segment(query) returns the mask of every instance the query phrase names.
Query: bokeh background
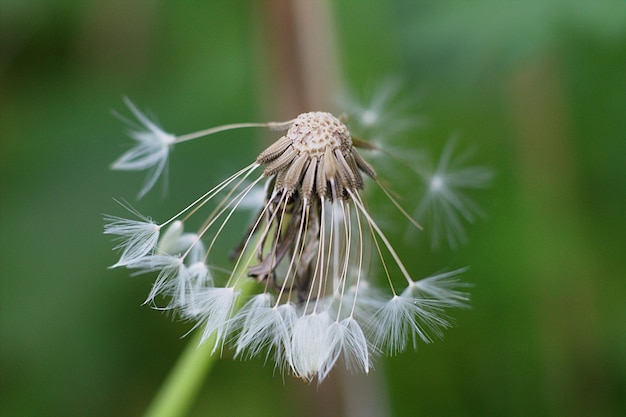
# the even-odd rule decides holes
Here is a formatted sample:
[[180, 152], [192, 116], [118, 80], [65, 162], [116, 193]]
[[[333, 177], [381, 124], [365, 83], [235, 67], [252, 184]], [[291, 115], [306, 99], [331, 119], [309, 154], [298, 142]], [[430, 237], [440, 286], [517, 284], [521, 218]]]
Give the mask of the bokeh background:
[[[457, 251], [401, 248], [410, 267], [422, 274], [471, 264], [465, 279], [472, 282], [472, 310], [452, 312], [457, 322], [442, 341], [378, 362], [373, 376], [384, 405], [392, 416], [626, 416], [626, 8], [624, 0], [435, 1], [431, 0], [338, 0], [329, 4], [334, 28], [318, 27], [320, 42], [333, 42], [345, 87], [361, 93], [388, 76], [402, 79], [408, 93], [415, 94], [416, 116], [427, 123], [404, 138], [404, 144], [440, 149], [453, 132], [477, 148], [476, 161], [491, 166], [497, 174], [492, 189], [477, 197], [489, 216], [469, 229], [470, 243]], [[168, 131], [183, 133], [229, 122], [281, 118], [273, 103], [282, 79], [275, 63], [276, 50], [290, 33], [276, 22], [276, 11], [289, 10], [291, 1], [69, 1], [0, 0], [0, 414], [4, 416], [133, 416], [142, 414], [188, 340], [180, 338], [190, 327], [141, 304], [150, 286], [150, 277], [129, 277], [126, 271], [106, 269], [116, 259], [109, 238], [102, 235], [102, 214], [124, 214], [113, 198], [127, 199], [141, 211], [161, 219], [255, 156], [267, 139], [261, 131], [234, 132], [178, 149], [172, 154], [169, 195], [164, 199], [158, 189], [140, 201], [134, 200], [142, 179], [140, 174], [112, 172], [107, 167], [129, 145], [124, 126], [110, 111], [126, 114], [121, 98], [129, 95], [141, 108], [152, 110]], [[244, 362], [223, 358], [213, 369], [190, 416], [325, 416], [368, 398], [342, 394], [342, 383], [333, 380], [319, 388], [277, 375], [259, 360]]]

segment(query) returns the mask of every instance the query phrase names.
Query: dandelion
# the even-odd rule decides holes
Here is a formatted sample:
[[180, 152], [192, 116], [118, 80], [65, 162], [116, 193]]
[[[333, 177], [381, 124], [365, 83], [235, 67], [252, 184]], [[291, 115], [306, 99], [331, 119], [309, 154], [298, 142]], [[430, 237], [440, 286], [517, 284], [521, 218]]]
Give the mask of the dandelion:
[[[212, 351], [231, 345], [237, 357], [263, 356], [274, 361], [277, 367], [306, 381], [325, 380], [341, 356], [350, 371], [367, 373], [372, 367], [374, 358], [384, 352], [393, 354], [405, 349], [408, 340], [429, 342], [451, 324], [444, 314], [446, 308], [466, 306], [467, 296], [457, 280], [463, 269], [419, 280], [413, 277], [368, 208], [365, 188], [376, 184], [392, 202], [392, 208], [419, 227], [378, 179], [376, 171], [359, 152], [374, 149], [374, 145], [353, 137], [344, 121], [327, 112], [308, 112], [286, 122], [232, 124], [177, 137], [168, 146], [231, 129], [260, 126], [283, 132], [281, 136], [252, 162], [215, 186], [162, 224], [109, 217], [105, 232], [119, 236], [122, 257], [114, 266], [132, 269], [137, 273], [154, 272], [159, 273], [147, 300], [153, 303], [162, 298], [170, 299], [167, 307], [202, 329], [202, 342], [213, 342]], [[226, 267], [217, 267], [214, 261], [220, 258], [220, 236], [238, 232], [232, 219], [242, 208], [259, 208], [240, 244], [229, 253], [232, 262]], [[376, 272], [373, 267], [377, 262], [387, 285], [387, 290], [377, 288]], [[183, 232], [202, 212], [207, 213], [193, 232]], [[241, 288], [256, 281], [256, 293], [249, 296]]]

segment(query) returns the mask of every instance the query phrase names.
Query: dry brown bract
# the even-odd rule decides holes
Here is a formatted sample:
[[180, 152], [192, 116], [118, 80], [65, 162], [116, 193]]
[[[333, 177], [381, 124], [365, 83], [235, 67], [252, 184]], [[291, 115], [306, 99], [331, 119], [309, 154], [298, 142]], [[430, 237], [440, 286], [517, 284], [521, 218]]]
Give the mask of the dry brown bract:
[[310, 112], [299, 115], [293, 122], [286, 134], [257, 157], [257, 163], [265, 165], [264, 176], [276, 175], [275, 189], [284, 190], [289, 195], [299, 191], [304, 199], [309, 204], [314, 193], [322, 200], [326, 198], [332, 201], [338, 198], [346, 199], [348, 195], [347, 190], [355, 191], [363, 188], [362, 172], [375, 179], [376, 175], [372, 167], [366, 163], [354, 148], [351, 136], [346, 126], [332, 114], [324, 112]]

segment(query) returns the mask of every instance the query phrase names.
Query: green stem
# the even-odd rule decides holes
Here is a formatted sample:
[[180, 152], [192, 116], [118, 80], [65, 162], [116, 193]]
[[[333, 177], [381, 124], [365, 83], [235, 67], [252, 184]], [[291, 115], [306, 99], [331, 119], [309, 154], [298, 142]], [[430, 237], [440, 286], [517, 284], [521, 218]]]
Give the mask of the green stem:
[[211, 354], [215, 341], [215, 333], [210, 336], [203, 344], [199, 345], [202, 335], [202, 331], [197, 331], [178, 360], [167, 379], [160, 389], [147, 411], [144, 417], [169, 417], [185, 415], [191, 406], [201, 387], [203, 381], [217, 358], [218, 354]]

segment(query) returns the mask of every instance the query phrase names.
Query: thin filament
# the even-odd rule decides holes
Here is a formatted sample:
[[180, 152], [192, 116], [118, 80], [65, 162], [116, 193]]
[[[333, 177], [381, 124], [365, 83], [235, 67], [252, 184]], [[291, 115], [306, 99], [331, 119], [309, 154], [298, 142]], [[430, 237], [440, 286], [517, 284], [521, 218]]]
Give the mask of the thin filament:
[[400, 269], [403, 275], [409, 284], [413, 282], [406, 268], [384, 234], [376, 223], [365, 209], [360, 201], [360, 197], [356, 194], [351, 191], [352, 190], [347, 189], [347, 191], [351, 196], [356, 205], [362, 213], [366, 218], [369, 224], [374, 228], [378, 235], [384, 243]]
[[274, 122], [260, 123], [256, 122], [228, 124], [199, 131], [179, 136], [174, 143], [176, 144], [207, 136], [224, 131], [242, 128], [263, 127], [268, 127], [274, 130], [283, 130], [290, 126], [293, 122], [293, 120], [283, 122]]

